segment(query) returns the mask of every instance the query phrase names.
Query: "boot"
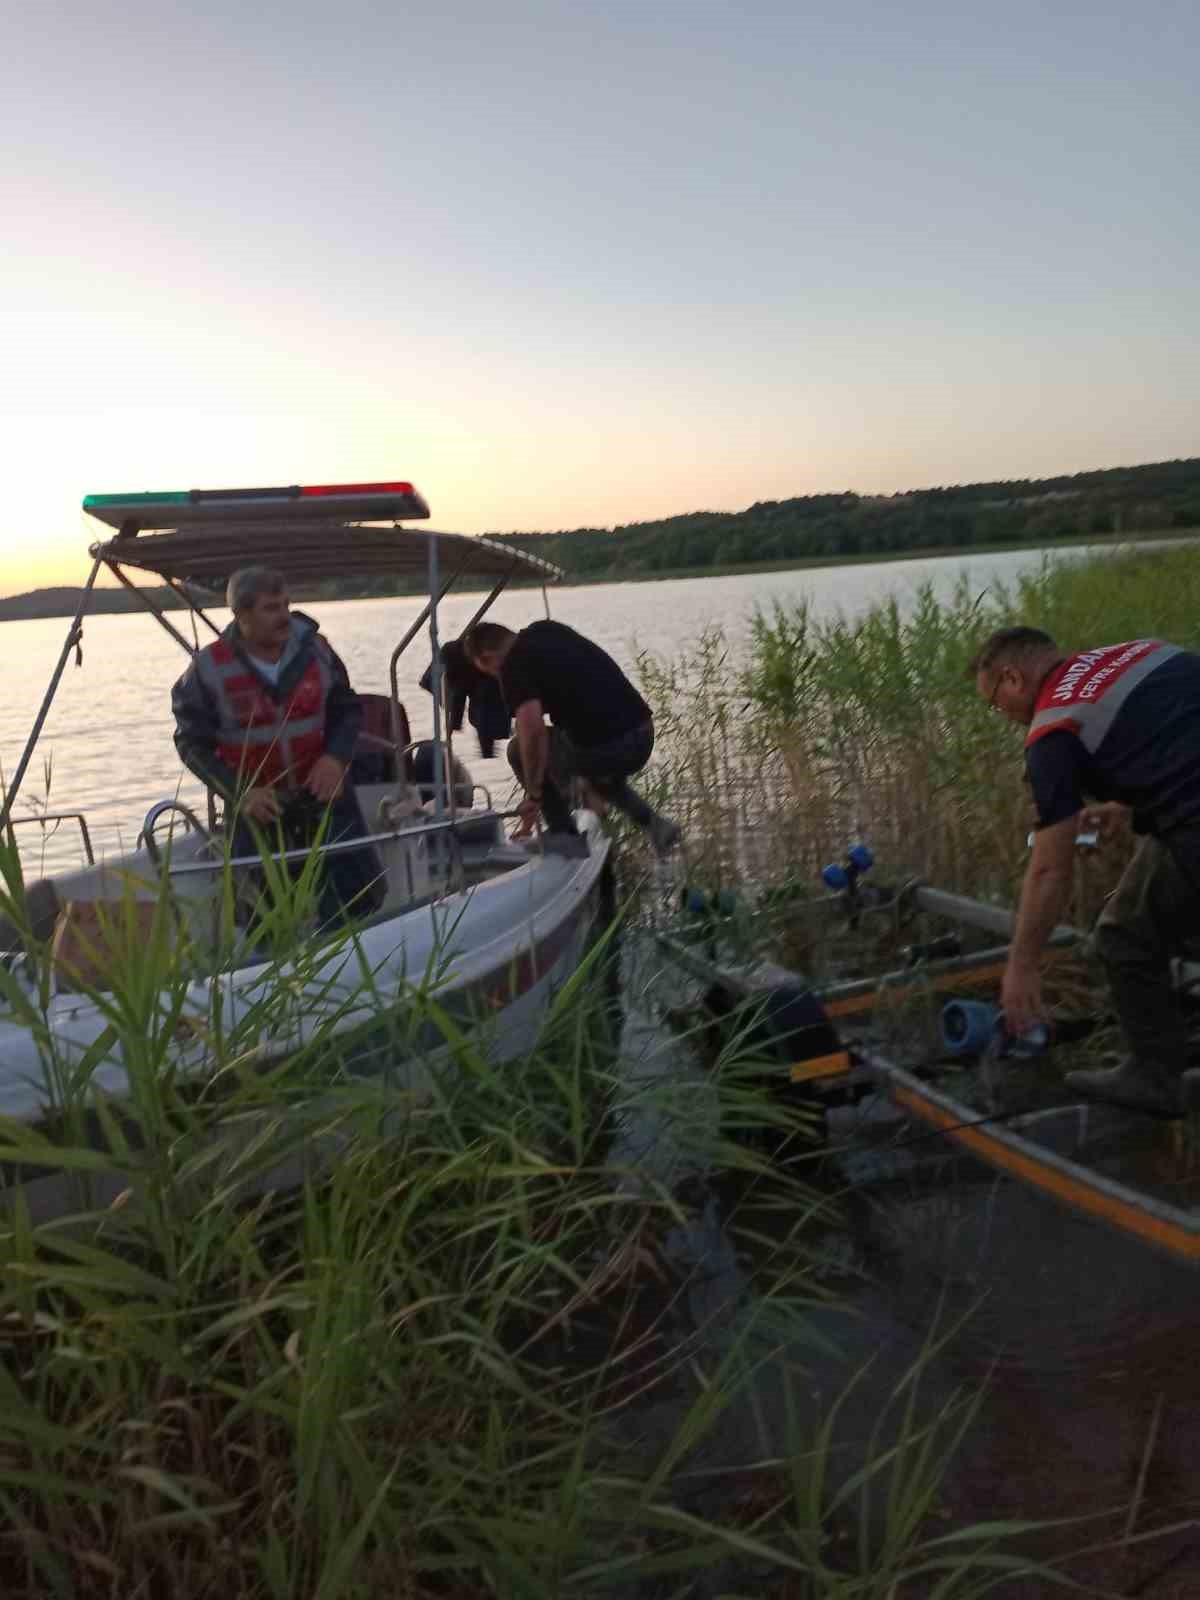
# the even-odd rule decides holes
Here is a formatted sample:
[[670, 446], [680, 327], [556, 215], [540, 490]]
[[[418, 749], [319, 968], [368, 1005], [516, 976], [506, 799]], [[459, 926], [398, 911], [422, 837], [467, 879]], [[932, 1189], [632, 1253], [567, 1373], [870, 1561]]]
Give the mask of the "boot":
[[[1180, 1079], [1159, 1066], [1141, 1061], [1130, 1055], [1112, 1069], [1068, 1072], [1065, 1078], [1067, 1086], [1085, 1096], [1129, 1109], [1165, 1117], [1182, 1116]], [[1200, 1071], [1185, 1075], [1200, 1080]]]

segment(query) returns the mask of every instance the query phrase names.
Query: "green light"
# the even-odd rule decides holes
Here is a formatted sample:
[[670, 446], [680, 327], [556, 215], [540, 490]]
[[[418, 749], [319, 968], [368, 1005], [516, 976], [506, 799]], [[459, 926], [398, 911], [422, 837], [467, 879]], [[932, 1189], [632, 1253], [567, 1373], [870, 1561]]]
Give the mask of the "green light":
[[82, 504], [85, 511], [114, 506], [129, 505], [176, 504], [189, 503], [190, 493], [186, 492], [148, 492], [124, 494], [95, 494], [85, 496]]

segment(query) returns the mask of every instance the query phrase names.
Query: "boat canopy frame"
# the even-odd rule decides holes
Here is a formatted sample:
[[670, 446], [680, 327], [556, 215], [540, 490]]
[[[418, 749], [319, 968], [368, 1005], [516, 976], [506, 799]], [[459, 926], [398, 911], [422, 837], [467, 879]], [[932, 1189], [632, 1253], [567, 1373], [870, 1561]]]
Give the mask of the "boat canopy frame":
[[[192, 658], [201, 648], [177, 629], [148, 590], [132, 581], [128, 569], [154, 575], [184, 601], [194, 623], [198, 616], [216, 637], [221, 633], [194, 588], [221, 599], [232, 572], [253, 564], [279, 568], [298, 587], [348, 575], [424, 578], [429, 600], [393, 650], [389, 664], [390, 728], [398, 761], [404, 756], [398, 678], [399, 659], [428, 622], [432, 658], [434, 827], [441, 831], [443, 813], [448, 810], [452, 835], [456, 809], [449, 724], [443, 737], [443, 677], [437, 605], [462, 578], [492, 578], [494, 584], [467, 626], [479, 621], [510, 582], [524, 578], [540, 583], [548, 616], [547, 586], [565, 576], [561, 568], [525, 550], [490, 538], [355, 520], [328, 512], [348, 499], [301, 499], [299, 490], [262, 491], [258, 504], [241, 504], [231, 517], [230, 500], [220, 492], [195, 491], [173, 504], [154, 496], [88, 496], [83, 510], [116, 527], [116, 536], [89, 545], [92, 565], [49, 684], [0, 809], [0, 831], [8, 826], [19, 791], [72, 650], [82, 665], [83, 626], [101, 569], [107, 569]], [[371, 498], [370, 515], [428, 516], [428, 507], [408, 484], [404, 495]]]

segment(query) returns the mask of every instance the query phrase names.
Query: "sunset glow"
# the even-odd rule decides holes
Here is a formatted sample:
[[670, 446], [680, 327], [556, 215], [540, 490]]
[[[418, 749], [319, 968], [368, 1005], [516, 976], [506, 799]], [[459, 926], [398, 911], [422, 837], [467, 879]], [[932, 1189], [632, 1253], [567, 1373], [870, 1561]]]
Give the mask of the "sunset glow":
[[227, 2], [190, 14], [135, 1], [132, 7], [74, 5], [12, 18], [8, 114], [29, 136], [4, 148], [8, 249], [0, 269], [5, 341], [6, 500], [0, 526], [0, 592], [81, 580], [90, 535], [78, 506], [86, 493], [118, 488], [412, 479], [429, 500], [433, 526], [468, 532], [598, 526], [828, 490], [886, 493], [923, 485], [1054, 473], [1195, 454], [1200, 436], [1194, 278], [1195, 10], [1156, 0], [1134, 13], [1111, 0], [1076, 27], [1041, 5], [942, 7], [668, 4], [651, 12], [626, 0], [596, 11], [521, 0], [513, 7], [303, 8], [287, 26]]

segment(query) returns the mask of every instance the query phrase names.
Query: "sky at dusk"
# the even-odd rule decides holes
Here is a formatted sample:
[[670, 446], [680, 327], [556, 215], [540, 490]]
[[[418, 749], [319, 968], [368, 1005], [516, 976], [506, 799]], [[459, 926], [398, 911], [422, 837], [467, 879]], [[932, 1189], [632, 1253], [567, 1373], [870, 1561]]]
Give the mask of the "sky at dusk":
[[0, 259], [5, 492], [0, 524], [0, 593], [84, 578], [90, 529], [78, 506], [86, 492], [411, 478], [431, 502], [434, 526], [470, 532], [611, 524], [845, 487], [872, 493], [985, 478], [1027, 476], [1200, 454], [1200, 122], [1195, 91], [1200, 12], [1193, 0], [964, 0], [960, 4], [665, 1], [271, 4], [48, 1], [6, 9], [0, 103], [5, 240]]

